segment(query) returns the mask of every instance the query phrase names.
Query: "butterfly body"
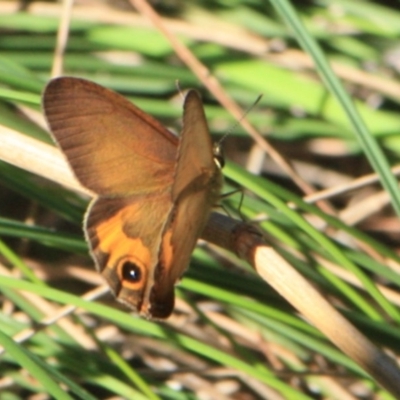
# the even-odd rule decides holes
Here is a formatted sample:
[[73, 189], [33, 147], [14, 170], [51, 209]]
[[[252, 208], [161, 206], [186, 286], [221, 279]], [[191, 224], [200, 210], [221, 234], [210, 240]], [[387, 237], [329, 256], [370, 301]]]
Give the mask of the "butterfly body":
[[121, 96], [96, 84], [82, 79], [63, 77], [51, 81], [44, 91], [43, 104], [46, 117], [54, 137], [81, 184], [97, 194], [87, 210], [84, 226], [86, 238], [97, 268], [102, 274], [119, 300], [148, 318], [167, 318], [174, 307], [174, 284], [179, 279], [189, 263], [192, 251], [207, 221], [212, 208], [217, 202], [222, 182], [220, 171], [214, 160], [213, 148], [200, 98], [196, 91], [189, 91], [185, 99], [183, 123], [183, 130], [179, 138], [172, 134], [157, 121]]

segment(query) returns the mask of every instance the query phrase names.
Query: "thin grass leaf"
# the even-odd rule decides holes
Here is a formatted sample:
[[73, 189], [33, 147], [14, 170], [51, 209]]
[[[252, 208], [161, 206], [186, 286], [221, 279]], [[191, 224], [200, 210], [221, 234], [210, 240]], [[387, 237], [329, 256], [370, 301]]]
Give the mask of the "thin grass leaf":
[[398, 216], [400, 216], [400, 193], [397, 182], [390, 170], [389, 163], [378, 145], [368, 130], [364, 122], [360, 117], [357, 111], [342, 85], [333, 72], [320, 48], [317, 43], [307, 32], [291, 5], [287, 0], [271, 0], [271, 2], [294, 33], [296, 38], [305, 50], [312, 56], [318, 71], [329, 89], [341, 105], [343, 110], [346, 114], [351, 122], [355, 132], [364, 151], [375, 171], [377, 172], [381, 179], [382, 186], [389, 192], [392, 199], [392, 204]]

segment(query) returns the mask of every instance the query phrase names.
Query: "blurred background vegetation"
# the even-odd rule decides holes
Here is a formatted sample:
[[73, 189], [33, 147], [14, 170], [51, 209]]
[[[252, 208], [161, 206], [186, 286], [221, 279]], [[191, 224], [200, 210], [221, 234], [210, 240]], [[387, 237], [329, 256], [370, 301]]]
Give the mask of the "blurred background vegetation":
[[[260, 94], [264, 95], [246, 117], [279, 153], [291, 162], [300, 176], [319, 194], [324, 191], [323, 207], [303, 204], [304, 192], [280, 166], [262, 151], [175, 53], [161, 32], [127, 1], [78, 1], [74, 5], [66, 52], [63, 60], [64, 74], [87, 78], [122, 93], [164, 124], [179, 130], [180, 108], [176, 80], [182, 89], [193, 87], [201, 91], [212, 135], [217, 140], [230, 131], [223, 144], [227, 160], [225, 191], [244, 189], [243, 202], [240, 193], [223, 200], [228, 213], [257, 221], [279, 253], [322, 291], [328, 300], [368, 337], [396, 358], [399, 351], [399, 222], [396, 212], [400, 207], [388, 166], [396, 167], [400, 154], [399, 78], [400, 60], [400, 12], [397, 1], [336, 0], [292, 1], [294, 15], [284, 1], [241, 0], [187, 1], [180, 0], [152, 1], [152, 5], [165, 19], [166, 26], [186, 44], [232, 98], [246, 110]], [[393, 398], [295, 311], [291, 306], [239, 259], [202, 243], [194, 253], [192, 263], [177, 290], [179, 298], [174, 315], [164, 324], [137, 319], [110, 297], [87, 303], [79, 297], [101, 281], [94, 269], [80, 228], [88, 199], [9, 164], [0, 161], [0, 277], [1, 305], [0, 344], [7, 348], [0, 365], [0, 400], [37, 398], [128, 399], [386, 399]], [[45, 142], [52, 143], [41, 117], [40, 95], [51, 74], [57, 30], [63, 17], [62, 4], [54, 1], [0, 1], [0, 124]], [[66, 303], [79, 306], [81, 310], [46, 328], [37, 323]], [[294, 203], [308, 227], [300, 226], [280, 204]], [[38, 332], [19, 346], [8, 338], [31, 327]], [[365, 123], [361, 123], [351, 104], [342, 101], [338, 77]], [[325, 67], [311, 41], [317, 41], [334, 72]], [[380, 174], [364, 185], [357, 183], [375, 170]], [[341, 264], [330, 249], [332, 244], [348, 262]], [[378, 181], [393, 188], [389, 196]], [[308, 195], [309, 203], [319, 199]]]

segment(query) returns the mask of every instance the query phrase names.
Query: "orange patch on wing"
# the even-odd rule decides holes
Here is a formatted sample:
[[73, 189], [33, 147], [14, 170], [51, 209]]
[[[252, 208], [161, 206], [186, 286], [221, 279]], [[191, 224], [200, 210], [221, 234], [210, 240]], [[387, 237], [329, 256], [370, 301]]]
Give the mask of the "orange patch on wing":
[[167, 269], [171, 268], [171, 266], [174, 254], [174, 250], [171, 243], [172, 231], [173, 230], [169, 229], [164, 233], [162, 240], [162, 253], [161, 255], [163, 263], [163, 267]]
[[140, 266], [144, 266], [148, 268], [151, 264], [151, 254], [149, 249], [144, 244], [140, 237], [128, 237], [123, 230], [123, 223], [126, 218], [126, 209], [122, 209], [110, 219], [104, 221], [95, 227], [96, 234], [99, 243], [98, 250], [109, 255], [107, 264], [107, 268], [117, 268], [120, 262], [128, 261], [128, 260]]

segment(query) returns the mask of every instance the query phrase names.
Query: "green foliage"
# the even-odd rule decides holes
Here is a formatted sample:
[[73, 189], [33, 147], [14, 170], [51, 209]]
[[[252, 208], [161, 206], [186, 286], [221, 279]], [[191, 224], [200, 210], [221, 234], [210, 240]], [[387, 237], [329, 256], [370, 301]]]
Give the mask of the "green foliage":
[[[150, 322], [131, 315], [112, 301], [105, 305], [79, 297], [98, 279], [86, 277], [86, 265], [92, 265], [80, 228], [87, 200], [33, 175], [0, 162], [0, 245], [2, 309], [0, 313], [0, 344], [5, 350], [0, 368], [0, 375], [13, 382], [0, 393], [0, 398], [25, 399], [39, 392], [58, 399], [87, 399], [119, 397], [126, 399], [195, 399], [207, 392], [212, 399], [219, 384], [231, 384], [233, 395], [268, 399], [267, 388], [279, 393], [284, 399], [341, 398], [334, 394], [342, 380], [360, 385], [371, 396], [390, 398], [355, 362], [342, 353], [240, 260], [220, 250], [213, 252], [201, 247], [194, 252], [192, 265], [177, 290], [182, 302], [170, 323]], [[305, 178], [318, 187], [329, 188], [328, 173], [342, 174], [347, 182], [374, 169], [391, 197], [391, 207], [378, 214], [380, 223], [400, 209], [399, 191], [388, 165], [398, 163], [400, 152], [400, 130], [397, 50], [400, 33], [400, 11], [381, 2], [358, 0], [296, 2], [296, 12], [284, 1], [164, 1], [162, 12], [171, 19], [168, 26], [186, 44], [244, 109], [250, 106], [261, 92], [264, 96], [246, 117], [287, 157], [316, 168], [318, 172]], [[400, 277], [393, 265], [398, 265], [398, 233], [374, 232], [370, 224], [355, 226], [342, 219], [339, 210], [371, 192], [361, 190], [332, 199], [335, 217], [304, 201], [300, 192], [290, 180], [267, 166], [258, 177], [245, 171], [242, 161], [253, 142], [178, 58], [164, 36], [143, 17], [103, 5], [86, 12], [76, 4], [64, 61], [65, 74], [86, 78], [123, 93], [137, 105], [169, 126], [176, 126], [182, 110], [170, 99], [177, 95], [176, 79], [182, 88], [195, 87], [202, 92], [210, 129], [217, 139], [233, 126], [225, 142], [228, 161], [224, 172], [226, 180], [224, 192], [244, 188], [244, 199], [239, 193], [224, 200], [224, 206], [231, 214], [257, 220], [276, 250], [325, 294], [365, 335], [397, 354], [400, 341], [398, 295]], [[50, 76], [61, 9], [53, 1], [34, 9], [35, 2], [25, 11], [8, 12], [14, 2], [0, 2], [0, 124], [43, 141], [51, 142], [44, 128], [23, 115], [18, 106], [40, 111], [40, 93]], [[80, 309], [65, 322], [41, 326], [44, 316], [56, 314], [56, 305], [72, 305]], [[10, 337], [29, 328], [38, 329], [34, 336], [17, 345]], [[323, 222], [323, 227], [312, 225], [316, 219]], [[324, 61], [330, 60], [334, 73]], [[80, 265], [78, 277], [73, 267]], [[329, 384], [320, 376], [330, 376]]]

